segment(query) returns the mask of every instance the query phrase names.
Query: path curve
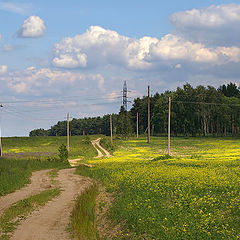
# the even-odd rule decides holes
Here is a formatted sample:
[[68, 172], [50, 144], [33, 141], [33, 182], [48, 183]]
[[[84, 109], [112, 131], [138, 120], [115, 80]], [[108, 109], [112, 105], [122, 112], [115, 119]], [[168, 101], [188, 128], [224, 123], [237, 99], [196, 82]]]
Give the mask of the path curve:
[[15, 192], [8, 194], [2, 197], [0, 197], [0, 215], [2, 214], [5, 209], [9, 207], [13, 204], [30, 196], [33, 195], [37, 194], [43, 191], [52, 187], [51, 184], [50, 175], [47, 173], [51, 171], [49, 170], [40, 170], [42, 171], [37, 171], [32, 173], [31, 179], [31, 183], [20, 189], [15, 191]]
[[[105, 149], [100, 145], [100, 142], [101, 138], [97, 138], [99, 139], [93, 140], [91, 142], [93, 146], [97, 151], [98, 155], [96, 158], [99, 158], [104, 156], [109, 157], [112, 155]], [[99, 148], [103, 151], [105, 155], [103, 155], [101, 151], [100, 152]]]
[[70, 239], [70, 235], [66, 232], [66, 228], [68, 225], [71, 211], [74, 205], [74, 200], [80, 193], [91, 185], [92, 181], [88, 178], [84, 177], [74, 174], [75, 168], [65, 169], [59, 171], [57, 181], [58, 179], [62, 192], [58, 197], [49, 202], [43, 207], [39, 210], [34, 212], [25, 220], [20, 224], [16, 230], [13, 235], [12, 240], [50, 240], [65, 240]]

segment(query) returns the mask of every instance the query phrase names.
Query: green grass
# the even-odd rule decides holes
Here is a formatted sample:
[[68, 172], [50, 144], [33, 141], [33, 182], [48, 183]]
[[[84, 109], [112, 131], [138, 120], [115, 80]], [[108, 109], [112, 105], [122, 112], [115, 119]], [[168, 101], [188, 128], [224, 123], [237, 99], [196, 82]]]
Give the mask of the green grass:
[[61, 190], [57, 188], [56, 189], [48, 190], [41, 192], [40, 194], [34, 195], [26, 199], [20, 201], [16, 203], [6, 210], [4, 212], [0, 218], [0, 239], [9, 239], [10, 237], [10, 233], [14, 231], [16, 227], [22, 219], [23, 219], [31, 212], [46, 204], [49, 201], [60, 194]]
[[34, 160], [27, 160], [5, 159], [1, 159], [0, 157], [0, 196], [1, 196], [14, 191], [20, 188], [26, 184], [30, 182], [30, 177], [33, 171], [44, 169], [58, 168], [65, 168], [69, 167], [69, 163], [57, 162], [46, 161]]
[[[64, 163], [59, 161], [58, 154], [58, 149], [61, 144], [66, 142], [66, 137], [12, 137], [10, 138], [2, 138], [2, 141], [4, 157], [0, 159], [0, 196], [11, 192], [22, 187], [24, 185], [30, 181], [29, 179], [33, 171], [44, 169], [57, 168], [65, 168], [70, 166], [67, 162]], [[82, 136], [74, 136], [70, 138], [70, 150], [69, 159], [82, 158], [83, 160], [90, 159], [97, 155], [96, 151], [89, 142], [86, 142], [86, 137]], [[100, 136], [91, 136], [90, 140], [95, 139]]]
[[154, 137], [148, 145], [145, 139], [133, 139], [123, 142], [121, 147], [115, 152], [113, 157], [109, 158], [89, 160], [89, 164], [94, 164], [95, 168], [87, 168], [80, 166], [77, 170], [79, 174], [86, 175], [97, 179], [104, 183], [108, 190], [115, 193], [115, 200], [110, 212], [111, 222], [122, 223], [124, 230], [122, 234], [122, 239], [240, 239], [240, 217], [240, 173], [240, 151], [238, 138], [173, 138], [171, 144], [171, 158], [167, 157], [167, 139]]
[[92, 185], [92, 186], [80, 195], [77, 199], [75, 203], [75, 206], [71, 214], [71, 218], [68, 230], [72, 233], [71, 234], [72, 239], [87, 240], [94, 240], [98, 239], [97, 230], [96, 232], [95, 223], [95, 219], [94, 212], [95, 202], [98, 191], [97, 185]]
[[[50, 156], [53, 157], [58, 155], [58, 149], [62, 144], [66, 145], [67, 141], [67, 136], [45, 136], [43, 137], [18, 137], [2, 138], [3, 152], [4, 154], [13, 155], [14, 157], [26, 159], [26, 158], [31, 159], [39, 158], [46, 159]], [[90, 158], [96, 156], [96, 151], [92, 148], [91, 144], [87, 142], [85, 136], [71, 136], [70, 139], [70, 147], [69, 158]], [[94, 136], [90, 136], [90, 140], [95, 139], [99, 137], [97, 134], [97, 136], [93, 135]]]

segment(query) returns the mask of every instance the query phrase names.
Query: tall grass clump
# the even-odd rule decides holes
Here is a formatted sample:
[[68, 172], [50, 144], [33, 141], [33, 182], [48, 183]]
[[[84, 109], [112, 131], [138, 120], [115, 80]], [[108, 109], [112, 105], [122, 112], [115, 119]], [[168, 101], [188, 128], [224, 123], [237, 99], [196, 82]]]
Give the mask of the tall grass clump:
[[94, 212], [95, 204], [96, 197], [98, 193], [98, 188], [96, 184], [95, 184], [90, 187], [77, 198], [75, 204], [74, 208], [71, 214], [70, 222], [69, 226], [69, 230], [71, 234], [74, 239], [85, 240], [94, 240], [98, 239], [98, 236], [95, 224], [95, 216]]
[[114, 139], [114, 140], [112, 143], [110, 137], [103, 136], [105, 137], [101, 137], [100, 141], [100, 145], [108, 151], [112, 153], [113, 152], [116, 150], [119, 144], [119, 140]]

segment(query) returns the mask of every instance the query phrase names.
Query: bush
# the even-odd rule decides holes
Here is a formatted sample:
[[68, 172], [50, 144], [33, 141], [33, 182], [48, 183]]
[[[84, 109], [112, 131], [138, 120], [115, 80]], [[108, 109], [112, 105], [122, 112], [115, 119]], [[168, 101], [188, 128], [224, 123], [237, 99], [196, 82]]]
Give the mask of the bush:
[[106, 149], [107, 150], [111, 152], [115, 151], [117, 147], [117, 145], [116, 141], [113, 143], [111, 143], [111, 139], [108, 137], [102, 137], [100, 141], [100, 145]]
[[67, 161], [68, 159], [68, 151], [66, 145], [62, 144], [59, 148], [59, 154], [58, 155], [61, 161]]

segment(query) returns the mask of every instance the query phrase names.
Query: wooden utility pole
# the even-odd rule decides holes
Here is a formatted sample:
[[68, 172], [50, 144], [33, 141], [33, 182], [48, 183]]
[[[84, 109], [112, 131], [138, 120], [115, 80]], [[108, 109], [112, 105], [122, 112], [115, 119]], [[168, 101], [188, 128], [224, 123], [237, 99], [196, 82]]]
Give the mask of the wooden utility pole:
[[138, 120], [139, 122], [138, 117], [138, 111], [137, 113], [137, 123], [135, 124], [137, 124], [136, 128], [137, 134], [137, 138], [139, 137], [138, 134], [138, 130], [139, 132], [138, 127]]
[[69, 153], [69, 113], [67, 113], [67, 149]]
[[150, 88], [148, 85], [148, 143], [150, 143]]
[[171, 112], [171, 97], [169, 97], [169, 107], [168, 122], [168, 155], [170, 155], [170, 136], [171, 130], [170, 126]]
[[110, 115], [110, 130], [111, 142], [111, 144], [113, 140], [112, 131], [112, 115]]

